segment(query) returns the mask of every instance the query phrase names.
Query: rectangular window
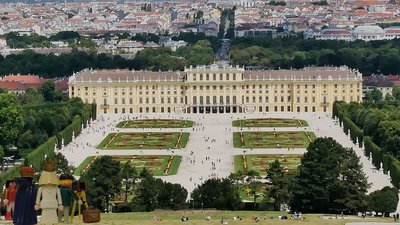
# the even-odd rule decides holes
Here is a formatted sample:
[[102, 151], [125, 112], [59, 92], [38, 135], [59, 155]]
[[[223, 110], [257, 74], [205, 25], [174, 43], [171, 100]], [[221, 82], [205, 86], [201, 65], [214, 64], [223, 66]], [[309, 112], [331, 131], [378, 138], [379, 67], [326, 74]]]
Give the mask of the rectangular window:
[[284, 106], [281, 106], [281, 112], [284, 112]]
[[131, 108], [129, 109], [130, 113], [133, 113], [133, 109]]
[[118, 104], [118, 99], [116, 97], [114, 100], [114, 104]]
[[300, 106], [297, 107], [297, 112], [300, 112]]
[[115, 115], [116, 114], [118, 113], [118, 109], [116, 108], [114, 108]]
[[312, 112], [315, 112], [315, 106], [312, 106]]
[[262, 106], [259, 106], [259, 112], [262, 112]]
[[124, 115], [125, 111], [125, 108], [122, 108], [122, 112]]
[[303, 111], [308, 112], [308, 108], [309, 107], [305, 106], [305, 110]]
[[274, 111], [277, 112], [278, 111], [278, 107], [276, 106], [274, 106]]
[[266, 112], [269, 112], [269, 106], [266, 106], [265, 109]]

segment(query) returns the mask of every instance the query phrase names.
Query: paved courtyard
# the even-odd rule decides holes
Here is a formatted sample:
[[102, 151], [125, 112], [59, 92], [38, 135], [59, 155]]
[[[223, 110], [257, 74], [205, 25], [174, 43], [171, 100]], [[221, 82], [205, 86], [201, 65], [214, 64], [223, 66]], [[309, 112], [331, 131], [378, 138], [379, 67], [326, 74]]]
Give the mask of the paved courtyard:
[[[165, 181], [182, 184], [190, 192], [199, 184], [212, 177], [225, 177], [234, 171], [234, 155], [245, 154], [302, 154], [307, 150], [303, 148], [296, 148], [288, 150], [284, 148], [252, 149], [233, 148], [232, 133], [240, 131], [239, 127], [232, 127], [232, 121], [237, 119], [270, 117], [275, 118], [293, 118], [306, 120], [310, 127], [275, 128], [276, 131], [313, 131], [317, 137], [332, 137], [344, 146], [353, 148], [362, 161], [364, 172], [368, 175], [368, 180], [371, 185], [369, 192], [375, 191], [391, 184], [388, 176], [376, 170], [368, 159], [363, 153], [363, 149], [356, 146], [342, 130], [329, 115], [322, 113], [269, 113], [265, 114], [257, 113], [247, 114], [151, 114], [101, 115], [72, 142], [60, 150], [74, 166], [78, 166], [87, 156], [98, 155], [182, 155], [182, 160], [177, 175], [161, 177]], [[166, 132], [191, 132], [186, 148], [171, 150], [166, 149], [158, 150], [97, 150], [96, 146], [111, 132], [136, 132], [161, 131]], [[193, 120], [195, 124], [194, 128], [165, 128], [161, 129], [125, 128], [117, 128], [116, 126], [120, 121], [137, 117], [141, 119], [147, 118], [184, 119]], [[243, 131], [273, 131], [274, 128], [243, 128]]]

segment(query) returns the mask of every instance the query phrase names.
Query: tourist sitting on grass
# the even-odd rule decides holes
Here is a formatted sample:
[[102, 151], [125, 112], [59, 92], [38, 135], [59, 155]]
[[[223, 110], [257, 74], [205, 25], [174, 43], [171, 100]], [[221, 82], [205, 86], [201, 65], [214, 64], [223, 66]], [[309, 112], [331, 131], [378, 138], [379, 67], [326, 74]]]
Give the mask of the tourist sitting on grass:
[[211, 220], [211, 216], [209, 215], [205, 217], [206, 221], [210, 221]]
[[228, 221], [224, 219], [221, 219], [220, 223], [223, 224], [228, 224]]
[[184, 216], [182, 216], [181, 220], [182, 222], [186, 222], [189, 221], [189, 218]]

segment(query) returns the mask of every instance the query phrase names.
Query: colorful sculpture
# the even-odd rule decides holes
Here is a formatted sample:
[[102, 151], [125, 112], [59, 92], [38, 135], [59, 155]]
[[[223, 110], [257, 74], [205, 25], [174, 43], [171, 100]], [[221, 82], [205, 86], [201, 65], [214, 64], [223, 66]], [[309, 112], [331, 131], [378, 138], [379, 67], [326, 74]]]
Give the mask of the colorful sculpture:
[[80, 206], [82, 204], [82, 200], [78, 200], [78, 196], [75, 193], [72, 188], [72, 184], [75, 178], [71, 175], [65, 174], [60, 176], [60, 190], [62, 198], [63, 209], [64, 210], [59, 212], [58, 217], [58, 222], [61, 223], [61, 222], [68, 223], [70, 222], [70, 208], [74, 201], [76, 201], [77, 199]]
[[10, 179], [6, 181], [6, 188], [3, 193], [3, 203], [5, 207], [6, 205], [6, 215], [5, 220], [12, 220], [12, 215], [14, 212], [15, 205], [16, 187], [16, 183], [14, 179]]
[[35, 169], [31, 167], [22, 167], [20, 170], [20, 178], [17, 179], [18, 188], [17, 190], [15, 204], [15, 212], [13, 216], [13, 223], [16, 225], [32, 225], [37, 223], [37, 218], [36, 213], [34, 209], [35, 203], [35, 199], [36, 195], [35, 194], [36, 190], [35, 186], [32, 182], [35, 173]]
[[40, 186], [37, 193], [35, 209], [36, 210], [42, 209], [41, 224], [58, 224], [57, 208], [59, 211], [63, 211], [62, 199], [60, 191], [58, 187], [60, 182], [55, 171], [56, 163], [55, 161], [45, 160], [44, 165], [44, 169], [41, 174], [39, 181]]
[[73, 185], [73, 190], [74, 190], [78, 198], [78, 201], [74, 200], [73, 205], [70, 222], [73, 222], [75, 212], [77, 204], [78, 204], [78, 220], [81, 220], [81, 216], [82, 208], [81, 210], [81, 205], [83, 202], [87, 210], [89, 208], [88, 205], [85, 192], [86, 188], [86, 183], [82, 181], [74, 181], [72, 187]]

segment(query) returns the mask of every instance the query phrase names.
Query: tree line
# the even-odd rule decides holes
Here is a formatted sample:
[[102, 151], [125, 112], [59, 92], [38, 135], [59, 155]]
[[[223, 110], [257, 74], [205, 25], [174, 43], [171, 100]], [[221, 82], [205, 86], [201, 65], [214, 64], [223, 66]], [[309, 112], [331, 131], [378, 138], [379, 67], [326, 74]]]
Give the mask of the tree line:
[[[123, 203], [116, 206], [115, 211], [119, 212], [134, 211], [150, 211], [157, 209], [211, 208], [215, 208], [219, 210], [237, 210], [248, 209], [240, 198], [240, 190], [247, 187], [254, 198], [254, 206], [250, 209], [257, 210], [263, 209], [262, 205], [268, 204], [273, 205], [275, 210], [280, 210], [282, 205], [289, 205], [292, 211], [307, 213], [336, 213], [353, 214], [366, 211], [389, 212], [396, 210], [397, 204], [397, 190], [389, 187], [366, 195], [369, 186], [358, 157], [352, 149], [345, 148], [331, 138], [317, 138], [308, 148], [297, 170], [286, 173], [278, 160], [269, 164], [266, 177], [261, 177], [257, 171], [241, 171], [232, 174], [226, 178], [212, 178], [203, 182], [190, 193], [190, 201], [186, 201], [188, 194], [187, 190], [179, 184], [173, 184], [154, 178], [145, 168], [140, 171], [129, 163], [122, 164], [108, 156], [102, 157], [95, 161], [82, 178], [88, 183], [88, 198], [91, 203], [101, 209], [109, 209], [110, 201], [124, 194]], [[264, 198], [261, 203], [256, 199], [260, 197], [257, 192], [261, 188], [265, 189]], [[268, 182], [261, 182], [260, 178], [266, 178]]]
[[0, 74], [32, 74], [39, 75], [46, 78], [52, 78], [72, 75], [74, 73], [86, 68], [108, 69], [121, 68], [140, 70], [164, 71], [173, 70], [183, 70], [185, 66], [207, 65], [212, 63], [214, 59], [213, 49], [209, 41], [202, 40], [191, 46], [182, 47], [175, 52], [173, 52], [168, 48], [146, 49], [137, 53], [136, 57], [133, 60], [125, 59], [118, 55], [114, 56], [110, 56], [106, 54], [90, 54], [82, 52], [76, 52], [69, 54], [63, 54], [58, 56], [53, 54], [46, 55], [36, 54], [29, 50], [24, 51], [24, 53], [17, 55], [10, 55], [4, 58], [0, 55]]
[[399, 114], [400, 104], [400, 89], [396, 87], [392, 90], [392, 95], [388, 94], [383, 99], [382, 94], [379, 90], [374, 90], [367, 94], [363, 103], [353, 103], [347, 104], [343, 102], [335, 102], [333, 109], [333, 116], [338, 118], [345, 132], [350, 134], [354, 142], [359, 141], [360, 145], [364, 145], [366, 157], [372, 157], [372, 162], [377, 168], [381, 168], [390, 175], [392, 184], [399, 189], [400, 185], [400, 152], [398, 149], [400, 142]]
[[295, 38], [281, 38], [251, 37], [234, 38], [231, 44], [230, 56], [233, 64], [245, 66], [260, 66], [273, 69], [287, 69], [294, 68], [298, 69], [307, 66], [336, 66], [345, 65], [357, 69], [365, 75], [370, 75], [374, 73], [393, 74], [398, 74], [400, 70], [398, 66], [400, 62], [400, 39], [364, 42], [360, 40], [352, 42], [327, 40], [319, 40]]

